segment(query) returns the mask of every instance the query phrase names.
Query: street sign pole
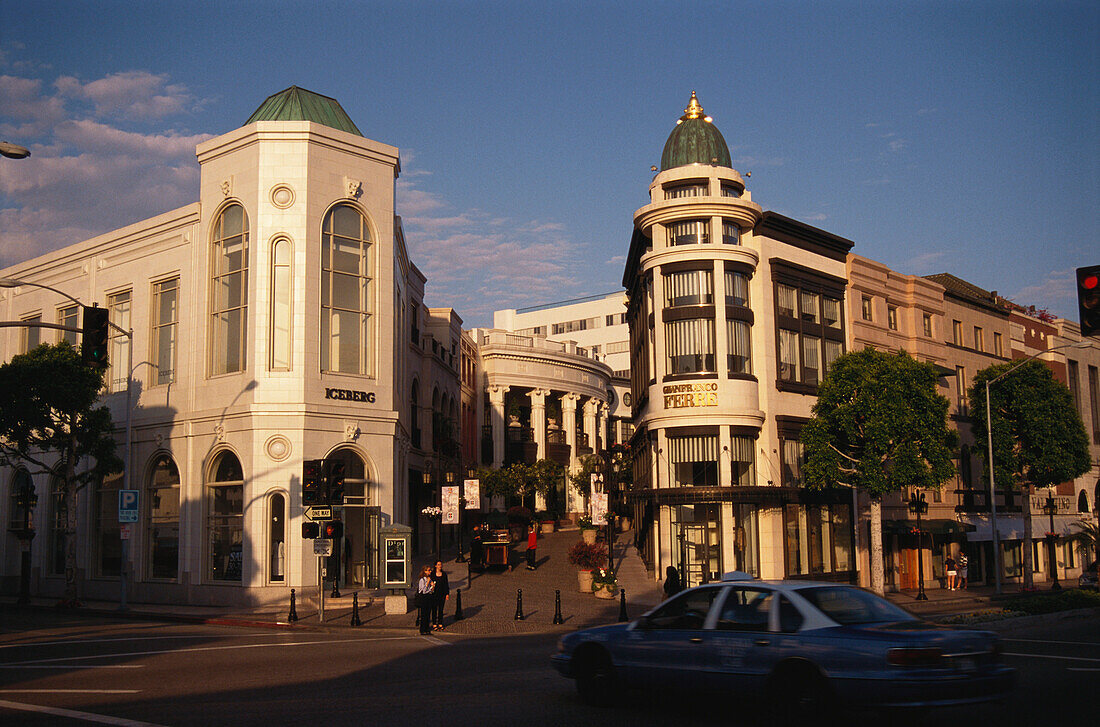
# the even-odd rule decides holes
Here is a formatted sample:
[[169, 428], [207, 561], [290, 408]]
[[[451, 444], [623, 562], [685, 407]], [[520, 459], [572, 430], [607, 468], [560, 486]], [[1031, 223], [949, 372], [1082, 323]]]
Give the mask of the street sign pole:
[[318, 578], [319, 600], [319, 610], [318, 615], [319, 623], [322, 623], [324, 619], [324, 590], [323, 579], [324, 575], [323, 566], [324, 558], [318, 555]]
[[121, 556], [120, 571], [120, 588], [119, 611], [126, 611], [127, 575], [129, 560], [129, 541], [131, 533], [131, 524], [139, 521], [139, 491], [129, 489], [121, 489], [119, 493], [119, 502], [118, 521], [120, 525]]

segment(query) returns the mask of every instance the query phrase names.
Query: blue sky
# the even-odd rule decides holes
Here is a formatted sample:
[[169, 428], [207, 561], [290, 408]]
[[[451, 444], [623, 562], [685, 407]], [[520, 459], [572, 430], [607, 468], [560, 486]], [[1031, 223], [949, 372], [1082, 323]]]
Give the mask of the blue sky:
[[1100, 6], [1093, 2], [393, 2], [40, 2], [6, 14], [0, 37], [0, 137], [32, 149], [26, 161], [0, 160], [0, 267], [197, 200], [196, 142], [240, 126], [265, 97], [294, 84], [337, 98], [366, 136], [401, 148], [403, 170], [397, 197], [414, 260], [429, 278], [428, 303], [456, 307], [468, 325], [487, 325], [492, 309], [539, 304], [618, 288], [635, 210], [646, 203], [650, 171], [693, 89], [725, 138], [757, 204], [855, 241], [854, 251], [912, 275], [949, 272], [1011, 298], [1076, 320], [1073, 268], [1100, 262], [1097, 211], [1100, 207]]

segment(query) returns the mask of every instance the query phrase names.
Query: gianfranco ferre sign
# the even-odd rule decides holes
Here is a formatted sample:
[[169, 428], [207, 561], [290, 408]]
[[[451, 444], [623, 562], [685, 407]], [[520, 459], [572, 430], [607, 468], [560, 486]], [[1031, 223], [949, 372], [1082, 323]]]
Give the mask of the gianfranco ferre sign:
[[717, 394], [718, 382], [701, 382], [699, 383], [671, 384], [663, 386], [664, 409], [674, 408], [717, 406], [718, 402]]
[[325, 388], [325, 398], [329, 399], [371, 403], [375, 403], [376, 398], [374, 392], [369, 392], [343, 389], [333, 388]]

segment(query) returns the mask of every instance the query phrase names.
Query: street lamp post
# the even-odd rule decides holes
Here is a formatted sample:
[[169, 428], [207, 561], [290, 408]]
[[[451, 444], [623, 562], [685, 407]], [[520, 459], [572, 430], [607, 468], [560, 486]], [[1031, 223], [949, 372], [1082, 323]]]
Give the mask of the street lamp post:
[[989, 482], [989, 492], [993, 546], [993, 562], [995, 578], [995, 593], [999, 596], [1002, 592], [1001, 573], [1000, 540], [997, 525], [995, 480], [994, 469], [992, 424], [990, 402], [990, 386], [1022, 366], [1044, 354], [1067, 348], [1086, 348], [1092, 345], [1090, 341], [1080, 341], [1056, 346], [1039, 352], [1024, 359], [996, 377], [985, 382], [986, 416], [988, 452]]
[[917, 521], [917, 533], [918, 541], [917, 545], [918, 563], [918, 594], [915, 600], [922, 601], [927, 600], [924, 588], [923, 557], [923, 534], [921, 526], [921, 515], [928, 512], [928, 505], [924, 493], [920, 493], [914, 492], [911, 496], [908, 505], [909, 512], [915, 513]]
[[1051, 576], [1052, 580], [1051, 591], [1058, 591], [1062, 590], [1058, 577], [1056, 550], [1057, 536], [1054, 526], [1054, 517], [1058, 509], [1057, 504], [1052, 492], [1048, 492], [1048, 496], [1045, 503], [1044, 509], [1047, 513], [1049, 517], [1049, 531], [1047, 534], [1047, 541]]

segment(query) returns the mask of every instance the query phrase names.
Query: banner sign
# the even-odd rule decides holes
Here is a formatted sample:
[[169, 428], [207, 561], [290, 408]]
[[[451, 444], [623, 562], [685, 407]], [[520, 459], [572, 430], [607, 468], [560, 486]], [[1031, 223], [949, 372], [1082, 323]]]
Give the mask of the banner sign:
[[465, 479], [464, 486], [466, 505], [466, 509], [480, 509], [481, 505], [480, 498], [480, 483], [479, 479]]
[[591, 518], [594, 524], [601, 525], [606, 524], [606, 516], [608, 508], [608, 495], [604, 492], [592, 493], [591, 504]]
[[455, 486], [445, 486], [441, 488], [442, 514], [442, 523], [450, 525], [458, 524], [459, 520], [459, 487]]

